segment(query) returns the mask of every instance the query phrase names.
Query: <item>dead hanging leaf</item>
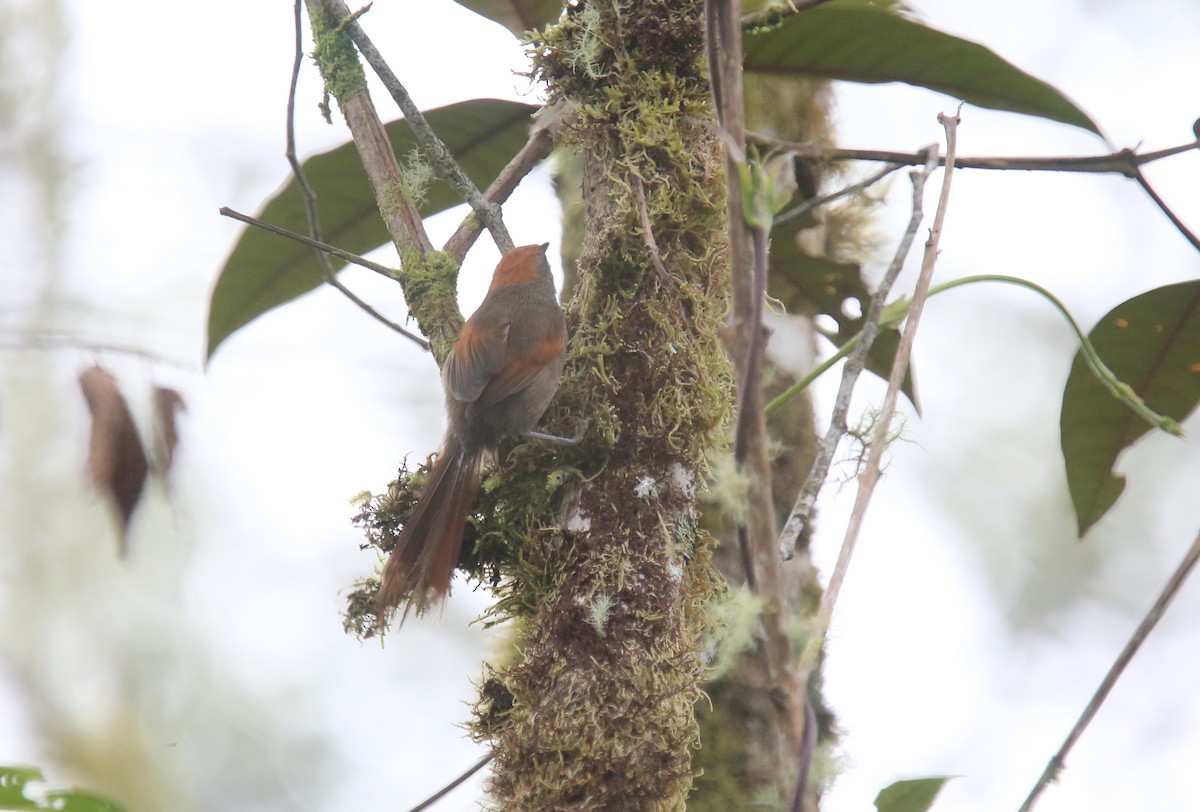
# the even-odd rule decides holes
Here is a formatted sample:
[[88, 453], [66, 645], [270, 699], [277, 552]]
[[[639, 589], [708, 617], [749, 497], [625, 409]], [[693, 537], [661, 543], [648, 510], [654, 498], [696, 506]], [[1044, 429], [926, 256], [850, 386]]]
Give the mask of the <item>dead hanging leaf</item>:
[[127, 533], [129, 522], [140, 498], [148, 471], [147, 459], [126, 401], [119, 391], [114, 376], [102, 367], [96, 365], [79, 374], [79, 382], [92, 417], [88, 464], [88, 470], [94, 486], [110, 498], [119, 515], [120, 554], [123, 558], [127, 551]]
[[158, 469], [162, 477], [167, 478], [173, 464], [175, 449], [178, 443], [177, 418], [178, 411], [186, 411], [186, 404], [179, 392], [175, 389], [155, 386], [153, 393], [154, 414], [155, 416], [156, 454]]

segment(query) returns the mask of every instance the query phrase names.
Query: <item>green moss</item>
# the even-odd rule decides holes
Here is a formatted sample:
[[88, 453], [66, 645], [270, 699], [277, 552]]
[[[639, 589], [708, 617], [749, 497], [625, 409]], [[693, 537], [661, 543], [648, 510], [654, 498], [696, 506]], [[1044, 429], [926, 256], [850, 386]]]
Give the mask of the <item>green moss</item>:
[[366, 87], [365, 75], [358, 58], [358, 54], [342, 21], [326, 14], [317, 8], [317, 4], [309, 3], [310, 19], [315, 46], [313, 56], [325, 84], [325, 105], [330, 97], [343, 100], [349, 93], [364, 91]]
[[457, 281], [459, 266], [452, 256], [446, 252], [434, 251], [421, 255], [416, 249], [402, 252], [402, 272], [401, 285], [412, 316], [423, 334], [429, 338], [433, 354], [440, 367], [448, 354], [463, 322], [457, 303]]
[[723, 441], [731, 399], [730, 372], [717, 332], [728, 307], [723, 162], [714, 134], [702, 54], [702, 8], [700, 2], [640, 2], [588, 2], [532, 44], [536, 73], [548, 82], [550, 96], [568, 98], [581, 115], [565, 136], [565, 145], [583, 156], [586, 235], [578, 255], [579, 281], [568, 309], [570, 339], [567, 368], [546, 425], [555, 431], [584, 416], [592, 422], [582, 443], [565, 449], [523, 444], [504, 456], [502, 477], [488, 496], [497, 506], [481, 520], [480, 533], [508, 551], [496, 560], [501, 600], [496, 617], [516, 617], [518, 660], [486, 675], [472, 731], [492, 744], [496, 755], [492, 792], [505, 809], [675, 810], [683, 807], [693, 779], [692, 757], [698, 734], [692, 709], [700, 699], [701, 641], [712, 631], [707, 606], [722, 582], [712, 563], [712, 539], [698, 527], [696, 500], [710, 450]]

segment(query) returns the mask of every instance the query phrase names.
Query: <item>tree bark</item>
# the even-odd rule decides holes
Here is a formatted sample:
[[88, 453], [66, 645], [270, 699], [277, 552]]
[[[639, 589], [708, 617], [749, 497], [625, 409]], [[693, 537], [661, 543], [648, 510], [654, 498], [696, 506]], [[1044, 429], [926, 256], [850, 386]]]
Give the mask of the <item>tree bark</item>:
[[[710, 599], [722, 581], [711, 564], [711, 540], [699, 527], [697, 501], [710, 452], [722, 441], [731, 399], [729, 367], [717, 335], [728, 305], [723, 160], [715, 132], [703, 60], [701, 3], [656, 1], [641, 3], [589, 2], [568, 15], [537, 44], [535, 64], [554, 99], [566, 99], [581, 115], [565, 144], [583, 157], [584, 239], [578, 262], [580, 284], [568, 309], [572, 332], [568, 365], [552, 419], [590, 419], [585, 442], [560, 453], [558, 465], [578, 472], [558, 494], [559, 522], [543, 524], [512, 556], [520, 568], [501, 587], [501, 611], [517, 615], [519, 661], [492, 674], [483, 687], [474, 732], [494, 745], [493, 797], [505, 810], [682, 810], [692, 783], [701, 659]], [[544, 489], [546, 462], [536, 467]], [[522, 486], [507, 476], [503, 488]]]

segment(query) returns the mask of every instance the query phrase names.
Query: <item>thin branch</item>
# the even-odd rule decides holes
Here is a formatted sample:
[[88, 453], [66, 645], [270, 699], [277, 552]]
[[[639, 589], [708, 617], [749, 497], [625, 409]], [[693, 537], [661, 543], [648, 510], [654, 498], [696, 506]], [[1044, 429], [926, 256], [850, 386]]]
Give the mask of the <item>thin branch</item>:
[[739, 548], [748, 583], [763, 601], [757, 659], [774, 702], [769, 719], [781, 741], [780, 759], [774, 767], [779, 787], [794, 774], [791, 758], [801, 751], [805, 730], [805, 696], [793, 658], [786, 580], [781, 559], [773, 546], [778, 532], [772, 494], [771, 466], [761, 384], [755, 369], [764, 340], [761, 316], [765, 287], [767, 252], [763, 233], [753, 253], [740, 182], [739, 162], [744, 161], [745, 133], [742, 61], [741, 3], [737, 0], [705, 0], [706, 49], [722, 138], [726, 142], [727, 202], [733, 294], [728, 347], [739, 380], [737, 410], [740, 468], [752, 483], [747, 500], [746, 515], [736, 523]]
[[[295, 132], [295, 104], [300, 70], [303, 63], [303, 45], [302, 0], [294, 0], [294, 59], [290, 82], [286, 118], [286, 147], [285, 154], [302, 195], [310, 235], [314, 240], [325, 242], [317, 212], [317, 195], [309, 182], [297, 155]], [[325, 254], [317, 252], [316, 257], [327, 277], [333, 276], [333, 270]]]
[[[287, 105], [285, 154], [302, 195], [308, 229], [313, 242], [314, 256], [321, 269], [326, 282], [375, 319], [391, 329], [428, 349], [428, 343], [419, 337], [383, 316], [355, 294], [337, 278], [336, 271], [327, 256], [333, 251], [326, 250], [318, 213], [316, 193], [309, 182], [297, 154], [295, 132], [295, 103], [300, 69], [303, 63], [302, 16], [302, 0], [294, 0], [294, 58]], [[226, 207], [220, 213], [234, 216]], [[234, 218], [249, 222], [243, 216]], [[254, 225], [267, 225], [255, 221]]]
[[1158, 194], [1145, 177], [1139, 167], [1135, 167], [1135, 179], [1141, 187], [1145, 191], [1164, 214], [1197, 251], [1200, 251], [1200, 238], [1188, 228]]
[[865, 467], [860, 477], [855, 501], [835, 567], [822, 597], [815, 622], [814, 645], [810, 643], [802, 658], [801, 670], [806, 676], [815, 665], [817, 653], [828, 629], [869, 504], [880, 475], [882, 457], [887, 444], [887, 434], [900, 392], [935, 267], [954, 174], [958, 117], [939, 114], [938, 119], [946, 132], [947, 160], [937, 207], [929, 236], [925, 244], [921, 270], [913, 292], [912, 299], [896, 353], [887, 388], [870, 446]]
[[[760, 368], [764, 342], [762, 320], [763, 301], [766, 295], [769, 258], [769, 232], [767, 227], [752, 227], [750, 231], [752, 254], [752, 298], [747, 330], [747, 351], [737, 389], [738, 404], [749, 403], [751, 392], [760, 386]], [[752, 437], [753, 423], [745, 409], [739, 409], [736, 421], [734, 439], [735, 460], [740, 465], [745, 464]]]
[[380, 274], [394, 281], [399, 281], [402, 275], [402, 271], [380, 264], [334, 246], [267, 222], [223, 206], [217, 211], [222, 215], [303, 244], [341, 259], [348, 263], [358, 265]]
[[750, 31], [761, 28], [775, 26], [781, 23], [788, 17], [823, 4], [830, 0], [787, 0], [787, 2], [769, 6], [759, 11], [742, 16], [741, 23], [743, 31]]
[[[1152, 152], [1138, 153], [1128, 148], [1106, 155], [1074, 157], [985, 157], [955, 159], [956, 167], [997, 170], [1050, 171], [1084, 173], [1114, 173], [1135, 180], [1177, 229], [1196, 250], [1200, 252], [1200, 238], [1185, 225], [1150, 185], [1141, 170], [1143, 165], [1200, 148], [1200, 138], [1191, 142]], [[882, 161], [893, 164], [914, 165], [922, 163], [919, 153], [912, 153], [872, 150], [827, 149], [806, 143], [786, 141], [748, 132], [749, 140], [793, 153], [799, 156], [833, 161], [842, 160]], [[939, 164], [945, 165], [945, 157], [939, 157]]]
[[664, 286], [671, 286], [672, 280], [662, 261], [661, 254], [654, 235], [645, 197], [643, 184], [640, 178], [635, 175], [632, 184], [638, 205], [641, 222], [643, 229], [643, 239], [652, 262], [659, 277]]
[[843, 368], [841, 380], [827, 431], [820, 444], [811, 470], [793, 506], [779, 539], [779, 552], [787, 560], [794, 555], [798, 540], [804, 532], [840, 441], [847, 431], [847, 416], [855, 384], [865, 365], [867, 356], [880, 330], [880, 321], [888, 295], [904, 264], [923, 216], [923, 195], [926, 181], [937, 165], [937, 147], [932, 145], [924, 150], [926, 159], [922, 170], [911, 173], [913, 186], [912, 215], [892, 261], [872, 296], [860, 335]]
[[353, 41], [403, 113], [406, 121], [437, 172], [473, 210], [489, 231], [501, 253], [507, 253], [515, 246], [504, 223], [500, 206], [484, 197], [454, 158], [449, 149], [433, 130], [403, 85], [355, 18], [370, 8], [369, 4], [352, 17], [343, 0], [324, 0], [328, 7], [335, 10], [340, 19], [346, 20], [346, 29]]
[[[1200, 139], [1188, 143], [1152, 152], [1138, 153], [1131, 149], [1124, 149], [1113, 153], [1093, 156], [1037, 157], [968, 157], [955, 159], [956, 167], [962, 169], [1075, 172], [1080, 173], [1115, 173], [1136, 180], [1140, 166], [1200, 148]], [[776, 149], [793, 153], [800, 157], [832, 161], [856, 160], [919, 166], [926, 162], [921, 152], [911, 152], [825, 148], [804, 142], [787, 141], [753, 133], [747, 133], [748, 140]], [[938, 155], [938, 166], [944, 165], [947, 157]]]
[[494, 757], [489, 753], [448, 784], [412, 808], [407, 812], [423, 812], [452, 791], [488, 764]]
[[[335, 84], [326, 73], [332, 66], [318, 61], [328, 92], [336, 91], [336, 100], [342, 112], [391, 238], [402, 255], [407, 250], [413, 250], [423, 257], [434, 250], [419, 213], [403, 192], [402, 171], [385, 128], [377, 113], [366, 87], [365, 76], [360, 81], [343, 76]], [[319, 46], [325, 37], [334, 38], [341, 36], [340, 26], [349, 16], [341, 0], [306, 0]], [[330, 47], [335, 51], [339, 44], [335, 38]]]
[[1030, 793], [1021, 806], [1018, 812], [1029, 812], [1045, 788], [1056, 779], [1064, 768], [1067, 755], [1084, 732], [1125, 670], [1164, 614], [1166, 610], [1200, 559], [1200, 533], [1191, 546], [1154, 603], [1123, 648], [1059, 749], [1050, 760]]
[[[257, 219], [226, 207], [220, 207], [219, 214], [301, 243], [354, 264], [370, 269], [393, 280], [398, 280], [401, 274], [395, 270], [369, 260], [336, 247]], [[386, 318], [360, 299], [331, 274], [326, 276], [326, 282], [340, 291], [366, 312], [388, 327], [416, 343], [425, 350], [429, 350], [429, 343], [423, 338]]]
[[807, 784], [817, 743], [818, 721], [812, 702], [806, 699], [805, 708], [804, 738], [799, 758], [798, 772], [791, 799], [790, 812], [805, 812], [805, 807], [804, 803]]
[[0, 337], [0, 351], [14, 351], [76, 349], [96, 353], [112, 353], [136, 357], [145, 360], [169, 365], [195, 372], [201, 371], [199, 366], [194, 362], [165, 355], [158, 352], [124, 344], [88, 340], [77, 336], [42, 333], [16, 333], [10, 343], [4, 343], [8, 340]]
[[793, 208], [777, 216], [774, 221], [774, 225], [779, 225], [804, 215], [809, 212], [843, 197], [863, 191], [904, 166], [906, 164], [891, 164], [862, 180], [849, 186], [822, 196], [805, 201]]
[[[527, 142], [495, 179], [484, 193], [484, 197], [489, 203], [498, 204], [505, 202], [522, 180], [543, 160], [551, 154], [557, 134], [572, 114], [565, 102], [560, 101], [542, 110], [533, 127]], [[482, 230], [482, 222], [475, 214], [466, 218], [446, 243], [444, 249], [460, 264]]]

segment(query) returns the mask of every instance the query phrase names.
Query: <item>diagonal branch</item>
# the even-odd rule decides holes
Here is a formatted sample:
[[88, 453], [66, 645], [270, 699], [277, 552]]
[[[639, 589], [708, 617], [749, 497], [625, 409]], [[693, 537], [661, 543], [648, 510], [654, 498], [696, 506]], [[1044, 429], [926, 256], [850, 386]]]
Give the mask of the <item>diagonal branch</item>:
[[343, 39], [342, 25], [348, 15], [344, 4], [338, 0], [306, 0], [316, 43], [316, 58], [328, 92], [335, 97], [348, 126], [389, 233], [401, 256], [414, 249], [421, 258], [434, 250], [418, 211], [403, 191], [402, 172], [383, 125], [368, 93], [365, 77], [353, 51]]
[[[398, 280], [399, 274], [396, 270], [312, 238], [266, 222], [226, 207], [220, 207], [220, 214], [261, 229], [312, 247], [322, 259], [322, 267], [326, 268], [329, 264], [325, 258], [326, 254], [335, 256], [349, 263], [358, 265], [374, 271], [393, 280]], [[347, 288], [330, 272], [326, 280], [370, 315], [425, 349], [429, 350], [429, 344], [421, 337], [384, 317], [363, 301]]]
[[958, 117], [939, 114], [938, 119], [945, 129], [947, 144], [947, 162], [934, 221], [924, 248], [921, 270], [913, 292], [912, 300], [900, 340], [863, 472], [860, 478], [855, 502], [835, 567], [825, 591], [814, 623], [813, 637], [802, 656], [801, 671], [806, 680], [814, 667], [840, 593], [867, 509], [880, 475], [882, 455], [887, 444], [887, 436], [901, 388], [935, 266], [955, 168], [956, 132]]
[[798, 542], [807, 526], [821, 488], [824, 483], [840, 440], [847, 433], [847, 418], [852, 394], [858, 378], [865, 366], [868, 354], [881, 328], [880, 322], [888, 295], [903, 266], [923, 216], [923, 198], [925, 182], [936, 167], [937, 150], [934, 144], [924, 150], [926, 160], [921, 171], [912, 173], [913, 193], [911, 218], [894, 257], [872, 297], [859, 337], [844, 366], [829, 426], [820, 444], [812, 467], [779, 537], [779, 552], [786, 559], [793, 557]]
[[1140, 166], [1134, 166], [1135, 174], [1134, 178], [1142, 189], [1149, 195], [1152, 200], [1177, 229], [1197, 251], [1200, 251], [1200, 240], [1195, 233], [1190, 230], [1160, 196], [1150, 184], [1141, 171]]
[[[486, 190], [484, 197], [489, 203], [500, 204], [506, 201], [524, 177], [530, 173], [535, 166], [551, 154], [558, 132], [574, 117], [574, 113], [565, 102], [559, 101], [540, 111], [526, 144], [510, 161]], [[483, 227], [481, 219], [477, 215], [466, 218], [442, 248], [460, 263], [480, 233]]]
[[1058, 777], [1065, 765], [1065, 760], [1070, 751], [1089, 725], [1122, 674], [1159, 621], [1200, 558], [1200, 533], [1191, 546], [1154, 603], [1128, 641], [1116, 659], [1065, 740], [1049, 762], [1030, 793], [1020, 807], [1018, 812], [1029, 812], [1045, 788]]
[[[303, 62], [302, 29], [302, 0], [294, 0], [294, 26], [295, 34], [294, 59], [288, 97], [286, 121], [286, 156], [302, 196], [308, 229], [315, 257], [322, 271], [325, 281], [382, 324], [428, 349], [428, 343], [419, 337], [388, 319], [362, 300], [338, 279], [336, 271], [329, 259], [329, 254], [337, 253], [325, 244], [318, 214], [316, 193], [309, 181], [297, 154], [295, 132], [295, 102], [300, 69]], [[253, 225], [266, 225], [245, 217], [232, 214], [223, 207], [220, 214], [231, 216]]]
[[469, 768], [433, 794], [415, 806], [410, 808], [407, 812], [422, 812], [430, 808], [484, 767], [492, 760], [493, 756], [490, 752], [489, 754], [481, 758]]
[[346, 21], [345, 28], [361, 54], [382, 82], [404, 115], [406, 121], [429, 158], [436, 172], [454, 188], [456, 192], [472, 209], [488, 229], [501, 253], [506, 253], [513, 248], [513, 242], [503, 221], [500, 206], [484, 197], [454, 158], [450, 151], [433, 130], [403, 85], [357, 21], [357, 17], [370, 8], [369, 5], [352, 16], [343, 0], [322, 0], [326, 7], [333, 11], [338, 18]]
[[903, 164], [894, 163], [888, 165], [862, 180], [822, 196], [807, 200], [787, 211], [781, 213], [774, 219], [774, 225], [779, 225], [804, 215], [811, 211], [835, 201], [843, 197], [863, 191], [886, 177], [901, 168]]

